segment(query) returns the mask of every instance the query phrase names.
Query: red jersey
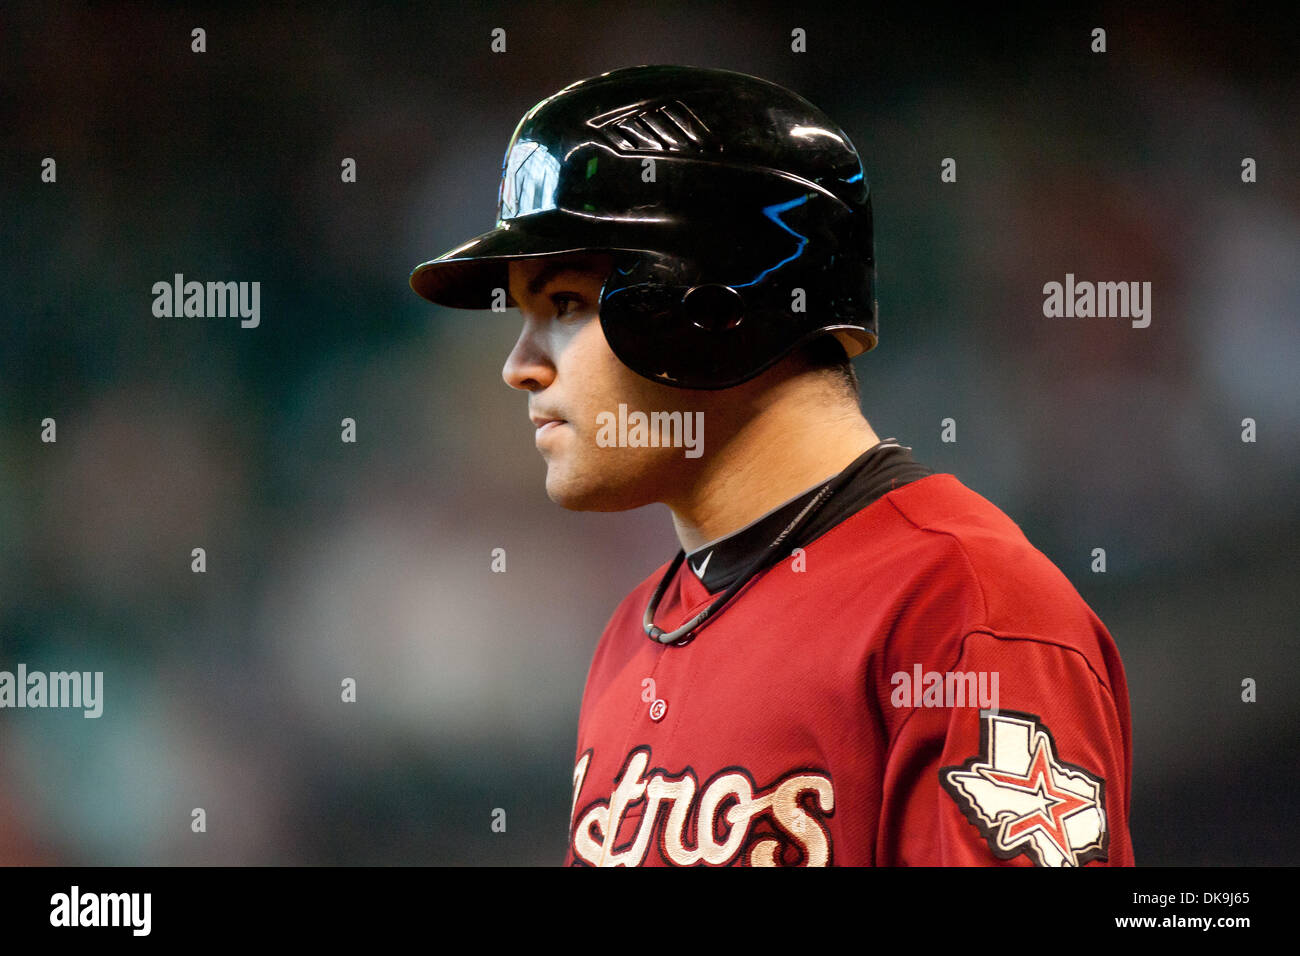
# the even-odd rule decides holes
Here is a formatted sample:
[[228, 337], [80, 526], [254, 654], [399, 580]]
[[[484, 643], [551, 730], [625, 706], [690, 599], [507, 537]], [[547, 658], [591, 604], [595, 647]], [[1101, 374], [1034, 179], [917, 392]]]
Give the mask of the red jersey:
[[[576, 865], [1133, 865], [1128, 825], [1131, 760], [1129, 701], [1123, 669], [1113, 638], [1066, 578], [999, 509], [948, 474], [933, 474], [887, 492], [754, 579], [685, 646], [666, 646], [645, 636], [641, 619], [663, 568], [632, 591], [613, 614], [593, 656], [580, 715], [567, 864]], [[666, 590], [653, 619], [665, 632], [679, 626], [716, 598], [685, 563]]]

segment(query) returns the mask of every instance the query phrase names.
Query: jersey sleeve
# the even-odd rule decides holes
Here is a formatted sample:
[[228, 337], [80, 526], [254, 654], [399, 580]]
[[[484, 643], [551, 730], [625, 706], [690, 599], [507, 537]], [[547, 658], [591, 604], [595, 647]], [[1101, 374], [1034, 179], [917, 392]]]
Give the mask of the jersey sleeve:
[[1118, 708], [1111, 685], [1127, 695], [1122, 676], [1116, 681], [1096, 672], [1083, 653], [1071, 646], [1042, 639], [977, 631], [964, 636], [957, 663], [947, 672], [923, 672], [921, 696], [906, 700], [912, 708], [891, 740], [885, 768], [883, 801], [876, 847], [878, 865], [978, 866], [982, 865], [1065, 866], [1134, 864], [1128, 829], [1130, 754], [1127, 700]]

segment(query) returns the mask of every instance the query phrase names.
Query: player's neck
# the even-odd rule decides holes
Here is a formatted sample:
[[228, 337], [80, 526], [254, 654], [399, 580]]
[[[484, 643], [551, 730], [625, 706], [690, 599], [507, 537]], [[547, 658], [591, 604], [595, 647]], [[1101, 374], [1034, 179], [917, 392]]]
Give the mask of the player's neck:
[[847, 404], [830, 411], [824, 405], [812, 408], [797, 400], [773, 403], [737, 429], [709, 460], [685, 495], [669, 503], [680, 545], [688, 552], [740, 529], [775, 508], [843, 469], [880, 440], [855, 405]]

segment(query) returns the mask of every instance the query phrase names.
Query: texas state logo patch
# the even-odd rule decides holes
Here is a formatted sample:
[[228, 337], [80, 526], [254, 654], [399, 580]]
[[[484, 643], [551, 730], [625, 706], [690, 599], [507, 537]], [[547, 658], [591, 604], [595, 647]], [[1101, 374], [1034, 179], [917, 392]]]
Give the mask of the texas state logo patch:
[[1011, 859], [1023, 853], [1039, 866], [1081, 866], [1095, 859], [1106, 860], [1108, 835], [1104, 796], [1104, 780], [1082, 768], [1059, 760], [1051, 733], [1036, 715], [1003, 711], [982, 715], [980, 753], [959, 766], [939, 769], [940, 783], [973, 826], [977, 828], [998, 859]]

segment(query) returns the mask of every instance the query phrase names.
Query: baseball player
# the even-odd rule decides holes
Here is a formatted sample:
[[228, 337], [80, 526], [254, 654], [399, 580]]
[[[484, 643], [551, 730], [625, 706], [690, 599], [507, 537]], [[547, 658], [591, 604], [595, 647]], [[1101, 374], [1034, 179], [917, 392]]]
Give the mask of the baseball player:
[[550, 498], [568, 509], [614, 511], [660, 502], [669, 506], [681, 549], [618, 605], [595, 650], [581, 705], [567, 862], [574, 865], [1129, 865], [1130, 715], [1123, 667], [1108, 631], [1061, 573], [1000, 510], [952, 476], [927, 469], [898, 440], [878, 437], [862, 413], [851, 359], [877, 345], [871, 195], [859, 156], [846, 134], [815, 106], [780, 86], [738, 72], [642, 65], [579, 81], [537, 104], [523, 117], [506, 149], [496, 228], [414, 269], [409, 284], [422, 296], [445, 307], [519, 309], [524, 328], [503, 369], [506, 383], [526, 393]]

